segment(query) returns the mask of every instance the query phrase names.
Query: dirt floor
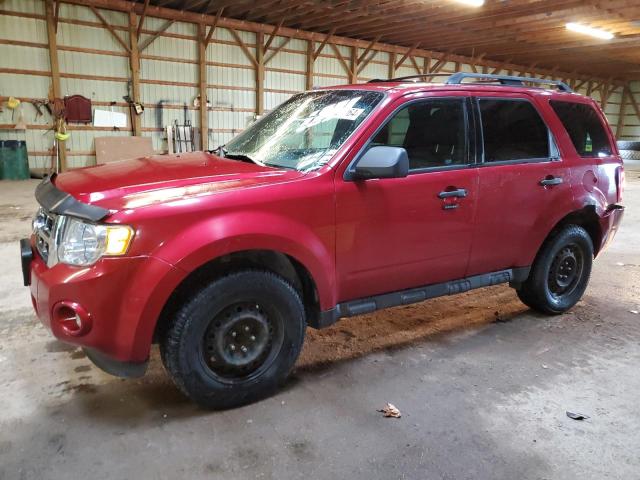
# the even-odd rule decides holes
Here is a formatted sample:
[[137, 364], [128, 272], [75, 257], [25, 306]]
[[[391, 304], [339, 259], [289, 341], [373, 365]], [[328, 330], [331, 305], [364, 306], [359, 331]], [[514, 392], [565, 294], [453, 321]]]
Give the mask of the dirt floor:
[[[148, 374], [140, 380], [121, 380], [100, 372], [79, 350], [54, 340], [33, 316], [27, 289], [21, 286], [17, 239], [29, 233], [36, 181], [14, 183], [0, 182], [0, 471], [0, 479], [143, 479], [208, 478], [241, 479], [510, 479], [640, 479], [640, 416], [637, 408], [640, 385], [640, 170], [627, 170], [626, 218], [614, 245], [596, 261], [591, 283], [583, 300], [567, 315], [544, 317], [529, 311], [505, 285], [341, 321], [327, 331], [310, 331], [295, 373], [281, 394], [256, 404], [225, 412], [204, 412], [185, 400], [167, 378], [155, 351]], [[402, 418], [390, 420], [377, 411], [390, 401], [402, 411]], [[567, 418], [567, 410], [590, 416], [582, 422]]]

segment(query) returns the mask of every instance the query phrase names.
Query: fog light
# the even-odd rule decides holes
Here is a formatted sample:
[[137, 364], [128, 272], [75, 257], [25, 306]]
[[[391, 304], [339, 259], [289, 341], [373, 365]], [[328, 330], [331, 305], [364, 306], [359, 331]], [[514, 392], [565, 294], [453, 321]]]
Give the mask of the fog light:
[[79, 336], [84, 335], [90, 331], [92, 324], [90, 315], [82, 306], [75, 302], [70, 302], [65, 301], [57, 303], [53, 310], [53, 321], [58, 322], [65, 334], [72, 336]]

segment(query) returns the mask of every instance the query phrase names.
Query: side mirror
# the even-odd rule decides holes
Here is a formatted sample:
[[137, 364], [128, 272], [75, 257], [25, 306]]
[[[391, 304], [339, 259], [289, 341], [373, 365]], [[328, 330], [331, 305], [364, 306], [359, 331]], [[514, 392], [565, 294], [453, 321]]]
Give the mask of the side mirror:
[[397, 178], [407, 177], [409, 170], [409, 161], [407, 152], [404, 148], [388, 146], [375, 146], [367, 150], [361, 158], [357, 162], [351, 176], [354, 179]]

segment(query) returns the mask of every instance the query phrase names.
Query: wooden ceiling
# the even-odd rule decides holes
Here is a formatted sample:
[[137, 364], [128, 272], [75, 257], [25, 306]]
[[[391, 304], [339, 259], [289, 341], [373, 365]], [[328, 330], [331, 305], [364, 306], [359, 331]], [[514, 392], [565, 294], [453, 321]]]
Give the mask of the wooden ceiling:
[[[324, 33], [331, 32], [337, 35], [411, 47], [416, 45], [424, 49], [565, 72], [596, 76], [601, 78], [640, 79], [640, 0], [486, 0], [482, 7], [469, 7], [452, 0], [134, 0], [140, 3], [148, 1], [153, 5], [201, 13], [216, 14], [222, 10], [225, 17]], [[568, 31], [565, 27], [566, 22], [576, 22], [604, 29], [616, 35], [613, 40], [601, 40]]]

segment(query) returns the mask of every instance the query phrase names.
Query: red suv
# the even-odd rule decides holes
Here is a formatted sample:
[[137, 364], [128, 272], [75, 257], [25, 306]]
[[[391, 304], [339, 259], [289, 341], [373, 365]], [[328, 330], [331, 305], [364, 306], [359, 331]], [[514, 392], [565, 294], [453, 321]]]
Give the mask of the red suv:
[[613, 135], [599, 106], [592, 100], [574, 93], [563, 83], [537, 79], [460, 73], [437, 85], [406, 78], [315, 90], [294, 96], [216, 151], [142, 158], [73, 171], [45, 179], [35, 191], [40, 208], [34, 220], [32, 237], [21, 242], [24, 277], [39, 317], [59, 339], [83, 347], [91, 360], [108, 373], [127, 377], [144, 374], [152, 343], [159, 343], [163, 364], [184, 394], [205, 407], [222, 408], [243, 404], [268, 395], [287, 377], [301, 351], [306, 327], [323, 328], [344, 317], [507, 282], [527, 306], [548, 314], [558, 314], [574, 306], [585, 291], [594, 259], [612, 239], [622, 218], [623, 168]]

